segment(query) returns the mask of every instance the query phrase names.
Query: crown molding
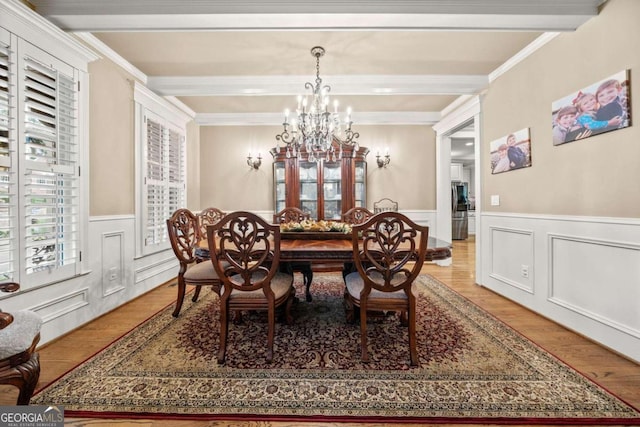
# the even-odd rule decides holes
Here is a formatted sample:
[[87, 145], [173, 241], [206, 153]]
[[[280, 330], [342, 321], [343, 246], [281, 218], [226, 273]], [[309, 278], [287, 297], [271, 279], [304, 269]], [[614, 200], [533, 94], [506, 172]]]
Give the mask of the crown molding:
[[75, 32], [74, 34], [105, 57], [109, 59], [141, 82], [147, 85], [147, 76], [141, 71], [97, 38], [90, 33], [84, 32]]
[[490, 83], [505, 73], [516, 65], [521, 62], [536, 51], [561, 34], [557, 32], [547, 32], [540, 36], [520, 51], [506, 61], [498, 68], [489, 74], [488, 79]]
[[[336, 75], [323, 77], [324, 82], [330, 84], [332, 94], [347, 95], [455, 95], [474, 94], [488, 86], [488, 79], [486, 75]], [[161, 95], [184, 96], [257, 96], [298, 95], [306, 82], [312, 81], [309, 76], [276, 76], [188, 76], [148, 77], [148, 86]]]
[[[2, 0], [0, 4], [0, 26], [26, 40], [38, 40], [38, 47], [49, 53], [54, 52], [56, 56], [83, 71], [87, 71], [87, 63], [100, 58], [97, 54], [74, 38], [69, 35], [18, 0]], [[60, 49], [61, 45], [67, 49]]]
[[133, 83], [134, 98], [134, 102], [141, 104], [158, 114], [173, 118], [176, 120], [180, 121], [182, 126], [186, 126], [187, 123], [194, 118], [185, 111], [180, 108], [163, 97], [161, 97], [137, 81]]
[[[202, 126], [281, 126], [283, 122], [283, 117], [282, 113], [201, 113], [195, 115], [195, 122]], [[440, 120], [441, 116], [439, 112], [393, 112], [353, 112], [353, 120], [356, 126], [361, 125], [432, 125], [436, 123]]]

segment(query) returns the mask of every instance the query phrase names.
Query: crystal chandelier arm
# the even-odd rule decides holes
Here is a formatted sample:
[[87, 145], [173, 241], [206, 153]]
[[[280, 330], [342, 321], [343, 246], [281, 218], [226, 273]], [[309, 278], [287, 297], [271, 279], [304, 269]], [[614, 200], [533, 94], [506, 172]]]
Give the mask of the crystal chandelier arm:
[[[334, 109], [333, 113], [329, 111], [329, 94], [332, 88], [328, 85], [322, 85], [319, 62], [325, 51], [323, 47], [317, 46], [311, 49], [312, 56], [316, 58], [316, 76], [315, 83], [309, 82], [305, 83], [305, 89], [311, 91], [306, 97], [298, 96], [297, 101], [296, 117], [288, 124], [288, 116], [286, 112], [283, 132], [275, 136], [277, 141], [281, 141], [286, 145], [288, 157], [291, 149], [291, 155], [301, 158], [301, 151], [306, 151], [309, 161], [319, 160], [323, 157], [330, 160], [329, 152], [335, 157], [335, 148], [339, 147], [338, 159], [342, 158], [342, 146], [351, 146], [357, 151], [359, 147], [356, 140], [359, 136], [358, 132], [352, 132], [351, 109], [347, 110], [346, 118], [343, 124], [338, 113], [338, 102], [334, 99]], [[344, 125], [344, 136], [342, 139], [343, 129]], [[291, 129], [289, 133], [289, 125]]]

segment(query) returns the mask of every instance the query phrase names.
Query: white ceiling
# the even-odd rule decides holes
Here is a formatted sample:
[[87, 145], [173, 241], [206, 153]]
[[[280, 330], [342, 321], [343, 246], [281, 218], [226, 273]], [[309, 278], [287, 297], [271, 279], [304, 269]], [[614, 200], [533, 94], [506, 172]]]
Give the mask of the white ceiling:
[[320, 3], [296, 0], [29, 0], [36, 11], [57, 25], [101, 49], [104, 55], [118, 62], [158, 93], [191, 110], [200, 124], [281, 124], [283, 109], [295, 107], [295, 95], [304, 92], [304, 83], [315, 78], [315, 60], [309, 52], [313, 46], [322, 45], [327, 51], [319, 64], [323, 83], [332, 86], [333, 97], [340, 100], [341, 109], [349, 104], [354, 110], [354, 125], [380, 123], [431, 124], [437, 122], [443, 111], [462, 96], [479, 94], [504, 68], [553, 37], [548, 32], [573, 31], [597, 13], [602, 0], [328, 0]]

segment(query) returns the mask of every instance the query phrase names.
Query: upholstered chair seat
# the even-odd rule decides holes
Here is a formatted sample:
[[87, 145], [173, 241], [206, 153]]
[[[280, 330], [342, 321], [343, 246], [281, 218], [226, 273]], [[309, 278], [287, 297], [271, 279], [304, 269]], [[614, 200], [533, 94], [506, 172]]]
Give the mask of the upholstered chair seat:
[[[349, 295], [359, 302], [361, 293], [364, 288], [365, 284], [362, 277], [357, 271], [347, 275], [345, 278], [346, 288]], [[369, 300], [378, 299], [406, 299], [408, 298], [406, 294], [402, 289], [392, 292], [383, 292], [373, 288], [369, 295]], [[397, 286], [407, 279], [404, 273], [394, 275], [389, 282], [393, 286]], [[383, 276], [377, 272], [372, 272], [370, 275], [371, 280], [381, 286], [383, 286], [385, 282]], [[415, 294], [414, 290], [411, 291]]]
[[[277, 272], [271, 280], [271, 288], [274, 293], [274, 296], [276, 300], [280, 299], [290, 292], [293, 281], [293, 276], [289, 274], [281, 272]], [[264, 299], [264, 293], [262, 288], [251, 291], [241, 291], [237, 289], [232, 289], [229, 299], [242, 298], [247, 298]], [[266, 275], [261, 272], [256, 272], [255, 277], [252, 281], [263, 280]], [[232, 276], [232, 280], [240, 286], [242, 282], [234, 280]]]
[[23, 310], [11, 313], [14, 319], [6, 328], [0, 330], [0, 359], [4, 359], [21, 353], [29, 349], [33, 344], [34, 339], [39, 335], [42, 323], [41, 317], [32, 311]]
[[[0, 384], [13, 385], [19, 389], [17, 405], [28, 405], [38, 382], [40, 373], [39, 355], [35, 350], [40, 338], [40, 332], [42, 324], [41, 316], [32, 311], [23, 310], [10, 313], [0, 311]], [[1, 283], [0, 292], [16, 292], [20, 286], [16, 283]]]

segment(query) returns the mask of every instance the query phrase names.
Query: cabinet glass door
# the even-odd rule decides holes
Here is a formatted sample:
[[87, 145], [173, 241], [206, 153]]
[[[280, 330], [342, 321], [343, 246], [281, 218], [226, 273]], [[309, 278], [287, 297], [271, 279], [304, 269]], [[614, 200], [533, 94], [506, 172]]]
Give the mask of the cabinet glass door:
[[342, 210], [342, 172], [341, 163], [337, 162], [323, 162], [323, 193], [324, 207], [323, 218], [326, 220], [338, 220], [341, 218]]
[[355, 201], [354, 207], [366, 207], [366, 162], [361, 161], [359, 162], [355, 162]]
[[286, 193], [285, 170], [285, 162], [274, 162], [273, 166], [274, 176], [274, 188], [274, 212], [279, 212], [286, 207]]
[[310, 214], [311, 219], [318, 219], [318, 166], [316, 162], [300, 162], [299, 167], [300, 197], [300, 208], [302, 211]]

